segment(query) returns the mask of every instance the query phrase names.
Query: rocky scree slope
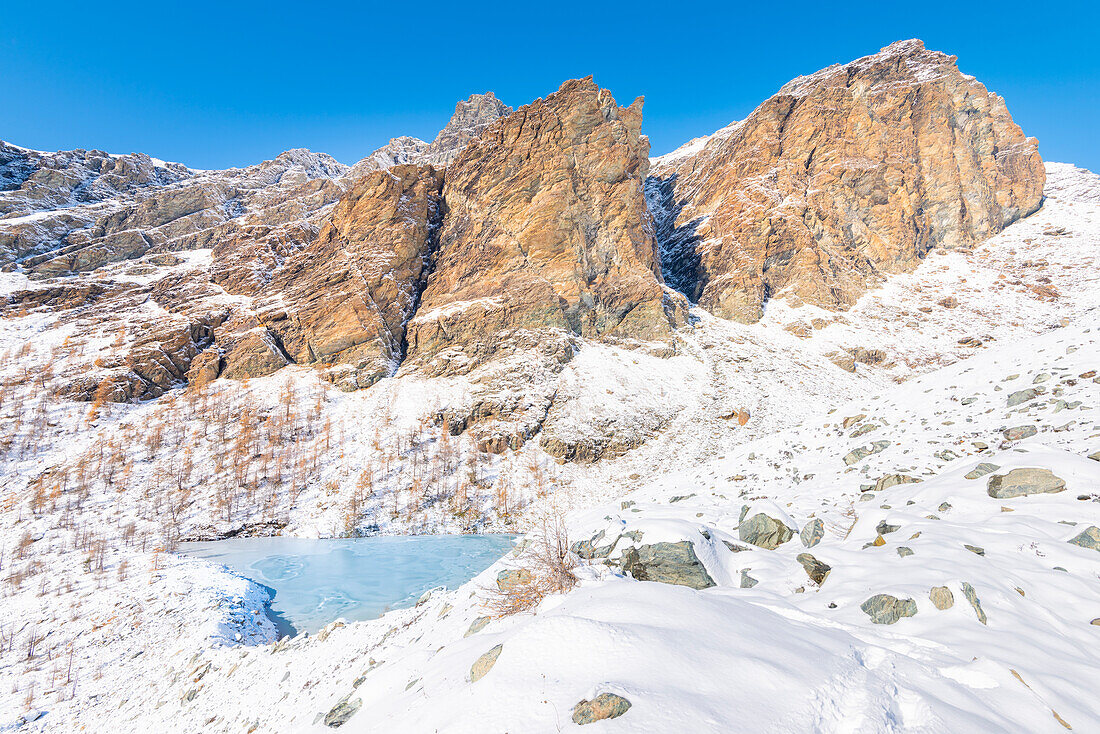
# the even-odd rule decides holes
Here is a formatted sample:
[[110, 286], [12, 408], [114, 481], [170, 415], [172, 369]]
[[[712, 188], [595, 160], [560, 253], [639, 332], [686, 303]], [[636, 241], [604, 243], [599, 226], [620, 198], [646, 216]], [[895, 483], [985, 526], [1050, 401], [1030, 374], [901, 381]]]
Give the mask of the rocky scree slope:
[[335, 623], [318, 635], [258, 649], [182, 647], [151, 674], [127, 662], [123, 675], [144, 675], [156, 699], [113, 702], [65, 711], [67, 725], [143, 727], [166, 721], [230, 731], [249, 726], [278, 731], [553, 731], [609, 717], [623, 731], [754, 731], [773, 728], [876, 731], [1081, 730], [1100, 718], [1092, 691], [1100, 674], [1089, 652], [1100, 620], [1096, 575], [1100, 570], [1100, 375], [1100, 342], [1094, 326], [1072, 326], [979, 353], [974, 358], [816, 416], [799, 426], [739, 446], [720, 459], [664, 474], [633, 493], [570, 516], [567, 525], [580, 588], [547, 598], [531, 612], [497, 617], [489, 610], [500, 589], [539, 571], [537, 531], [511, 554], [461, 589], [428, 593], [417, 606], [369, 623]]

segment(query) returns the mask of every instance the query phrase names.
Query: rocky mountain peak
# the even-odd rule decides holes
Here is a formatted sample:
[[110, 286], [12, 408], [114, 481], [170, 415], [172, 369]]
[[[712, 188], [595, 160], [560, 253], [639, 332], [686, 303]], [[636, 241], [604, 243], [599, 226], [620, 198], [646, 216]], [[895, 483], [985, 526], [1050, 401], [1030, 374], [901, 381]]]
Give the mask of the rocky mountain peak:
[[788, 294], [827, 308], [847, 308], [885, 273], [911, 270], [931, 247], [969, 247], [1039, 208], [1045, 176], [1036, 141], [1025, 136], [1009, 114], [1002, 99], [957, 69], [955, 57], [926, 49], [920, 40], [893, 43], [878, 53], [792, 80], [740, 123], [692, 150], [659, 160], [648, 188], [662, 240], [662, 264], [670, 283], [718, 316], [755, 322], [769, 298]]
[[640, 135], [641, 101], [621, 108], [609, 92], [588, 79], [566, 81], [558, 91], [521, 108], [486, 128], [480, 138], [467, 145], [448, 166], [444, 195], [447, 211], [440, 237], [439, 252], [418, 313], [409, 326], [410, 356], [444, 370], [467, 369], [524, 334], [571, 334], [600, 339], [647, 340], [670, 336], [654, 243], [641, 185], [648, 168], [648, 141]]
[[456, 103], [455, 112], [428, 148], [427, 155], [430, 162], [438, 166], [447, 166], [470, 141], [479, 137], [486, 128], [500, 118], [508, 116], [513, 112], [513, 108], [504, 104], [491, 91], [483, 94], [473, 94], [467, 99]]
[[499, 101], [492, 92], [471, 95], [468, 99], [457, 102], [452, 117], [431, 143], [409, 136], [394, 137], [385, 145], [359, 161], [350, 170], [350, 177], [359, 178], [371, 172], [402, 164], [430, 164], [444, 169], [469, 142], [479, 137], [486, 128], [497, 120], [512, 113], [513, 109]]
[[386, 145], [376, 150], [366, 157], [357, 162], [350, 170], [350, 177], [359, 178], [373, 171], [385, 169], [396, 165], [414, 163], [423, 160], [429, 148], [429, 143], [418, 138], [407, 136], [400, 136], [391, 139]]

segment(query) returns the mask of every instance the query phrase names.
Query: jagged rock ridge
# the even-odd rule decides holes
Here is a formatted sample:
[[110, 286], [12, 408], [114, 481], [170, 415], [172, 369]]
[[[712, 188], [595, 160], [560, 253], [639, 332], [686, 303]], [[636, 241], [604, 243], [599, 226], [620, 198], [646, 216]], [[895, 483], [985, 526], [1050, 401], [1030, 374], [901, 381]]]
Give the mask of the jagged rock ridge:
[[667, 339], [671, 334], [653, 236], [641, 186], [648, 168], [648, 141], [640, 135], [642, 98], [627, 107], [619, 107], [611, 95], [588, 79], [566, 82], [557, 92], [524, 107], [490, 127], [449, 165], [444, 193], [447, 210], [442, 229], [435, 271], [430, 276], [420, 310], [409, 326], [410, 356], [437, 371], [463, 371], [494, 354], [503, 337], [527, 334], [575, 334], [583, 337], [635, 340]]
[[498, 119], [512, 113], [513, 109], [499, 101], [491, 91], [483, 94], [473, 94], [468, 99], [457, 102], [453, 115], [431, 143], [409, 136], [402, 136], [391, 139], [388, 143], [354, 165], [351, 170], [351, 177], [357, 178], [370, 172], [405, 163], [430, 164], [444, 169], [469, 142], [478, 138], [486, 128]]

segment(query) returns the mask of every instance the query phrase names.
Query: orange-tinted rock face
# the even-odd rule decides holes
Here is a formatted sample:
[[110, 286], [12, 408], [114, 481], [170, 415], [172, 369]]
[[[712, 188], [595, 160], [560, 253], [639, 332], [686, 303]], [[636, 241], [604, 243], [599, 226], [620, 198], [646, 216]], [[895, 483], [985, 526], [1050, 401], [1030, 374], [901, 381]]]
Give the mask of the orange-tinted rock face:
[[567, 82], [556, 93], [520, 109], [488, 129], [449, 165], [444, 193], [447, 208], [434, 267], [417, 314], [409, 326], [409, 355], [423, 365], [433, 362], [432, 371], [459, 371], [492, 355], [502, 341], [525, 332], [575, 334], [595, 339], [657, 340], [670, 335], [670, 322], [665, 313], [654, 239], [642, 189], [648, 166], [648, 142], [640, 136], [641, 100], [620, 108], [608, 92], [587, 79]]
[[972, 245], [1040, 207], [1045, 176], [1035, 139], [1027, 139], [1011, 118], [1002, 99], [957, 69], [954, 57], [926, 50], [918, 40], [893, 44], [875, 55], [791, 81], [744, 120], [719, 132], [698, 152], [658, 160], [649, 187], [651, 198], [662, 199], [668, 215], [662, 231], [668, 281], [716, 315], [748, 322], [759, 319], [764, 301], [775, 295], [794, 294], [816, 305], [845, 308], [853, 304], [881, 274], [911, 269], [932, 246], [959, 247]]
[[290, 257], [265, 288], [257, 304], [258, 318], [277, 336], [280, 348], [298, 364], [344, 365], [332, 376], [340, 386], [350, 389], [364, 387], [394, 372], [403, 354], [405, 324], [416, 305], [440, 212], [442, 174], [429, 166], [402, 165], [367, 175], [341, 200], [314, 242]]

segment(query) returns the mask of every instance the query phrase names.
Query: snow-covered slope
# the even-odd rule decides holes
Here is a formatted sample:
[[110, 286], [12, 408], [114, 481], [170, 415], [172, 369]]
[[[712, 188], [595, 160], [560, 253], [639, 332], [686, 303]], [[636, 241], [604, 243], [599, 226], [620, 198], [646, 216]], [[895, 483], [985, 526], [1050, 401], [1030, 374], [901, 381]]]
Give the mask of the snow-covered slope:
[[[627, 496], [570, 517], [569, 537], [611, 545], [610, 566], [597, 559], [579, 566], [580, 586], [568, 595], [550, 597], [533, 613], [494, 619], [474, 635], [465, 634], [485, 610], [497, 573], [531, 561], [509, 557], [457, 592], [433, 595], [417, 607], [272, 649], [182, 649], [148, 681], [154, 695], [73, 711], [74, 721], [135, 731], [165, 725], [234, 731], [254, 723], [262, 730], [325, 730], [318, 719], [345, 698], [362, 706], [343, 727], [348, 731], [555, 731], [568, 728], [575, 703], [609, 692], [631, 701], [627, 713], [603, 726], [609, 731], [1058, 731], [1065, 723], [1086, 732], [1100, 717], [1094, 695], [1100, 676], [1093, 654], [1100, 615], [1100, 546], [1067, 542], [1100, 525], [1100, 462], [1085, 457], [1100, 448], [1100, 331], [1070, 325], [1016, 344], [1003, 344], [955, 365], [851, 402], [791, 429], [741, 445], [721, 458], [663, 476]], [[627, 548], [688, 541], [715, 585], [701, 590], [626, 578], [614, 565]], [[1001, 498], [989, 496], [989, 480], [1021, 468], [1044, 468], [1066, 484], [1057, 493]], [[774, 550], [753, 547], [739, 530], [759, 512], [783, 521], [797, 533]], [[891, 594], [915, 614], [878, 625], [860, 605], [879, 594]], [[797, 557], [805, 552], [831, 567], [823, 583], [812, 582]], [[499, 644], [499, 657], [484, 678], [470, 682], [470, 665]], [[822, 520], [821, 541], [808, 549], [796, 534]], [[895, 473], [921, 480], [875, 490], [876, 480]], [[1011, 441], [1006, 430], [1032, 425], [1036, 435]], [[846, 462], [862, 446], [876, 453]]]
[[[4, 575], [0, 608], [0, 727], [14, 724], [26, 708], [46, 712], [24, 730], [322, 731], [325, 717], [343, 698], [348, 731], [556, 731], [570, 728], [575, 704], [611, 692], [631, 702], [624, 715], [599, 725], [609, 731], [1024, 731], [1089, 730], [1100, 718], [1093, 696], [1100, 672], [1088, 650], [1100, 628], [1100, 555], [1067, 541], [1100, 524], [1100, 464], [1085, 457], [1100, 450], [1100, 266], [1100, 177], [1063, 164], [1049, 164], [1045, 207], [972, 251], [935, 252], [913, 273], [893, 277], [843, 314], [789, 302], [771, 304], [760, 324], [736, 325], [694, 309], [673, 356], [585, 344], [560, 373], [529, 356], [449, 379], [404, 375], [350, 395], [333, 391], [306, 368], [198, 392], [175, 389], [157, 401], [90, 412], [87, 405], [51, 401], [18, 371], [60, 347], [80, 320], [35, 312], [0, 319], [6, 393], [0, 412], [6, 431], [0, 518]], [[508, 567], [540, 568], [529, 546], [455, 592], [433, 594], [417, 607], [273, 646], [274, 630], [262, 613], [266, 591], [202, 562], [177, 558], [166, 551], [177, 537], [276, 527], [293, 534], [469, 530], [463, 518], [478, 517], [477, 529], [539, 530], [565, 519], [570, 543], [583, 556], [580, 585], [526, 612], [495, 618], [497, 574]], [[533, 414], [545, 436], [613, 448], [596, 464], [558, 464], [533, 441], [496, 455], [479, 450], [475, 432], [446, 438], [435, 417], [517, 402], [529, 408], [489, 418], [520, 431]], [[672, 571], [715, 584], [703, 589], [634, 580], [621, 571], [646, 546], [686, 543], [699, 563]], [[239, 461], [254, 451], [288, 472], [296, 492], [225, 496]], [[989, 496], [987, 482], [1016, 468], [1043, 468], [1066, 483], [1061, 492], [1003, 499]], [[795, 535], [773, 550], [755, 547], [741, 537], [760, 513], [787, 524]], [[916, 614], [879, 625], [860, 606], [880, 593], [898, 599], [870, 609]], [[470, 665], [499, 644], [499, 655], [485, 677], [470, 683]], [[822, 584], [810, 579], [799, 553], [831, 567]], [[798, 534], [821, 520], [821, 543], [805, 548]], [[459, 513], [452, 500], [460, 486], [479, 513]], [[410, 492], [410, 475], [432, 492]], [[979, 463], [997, 467], [970, 480]]]

